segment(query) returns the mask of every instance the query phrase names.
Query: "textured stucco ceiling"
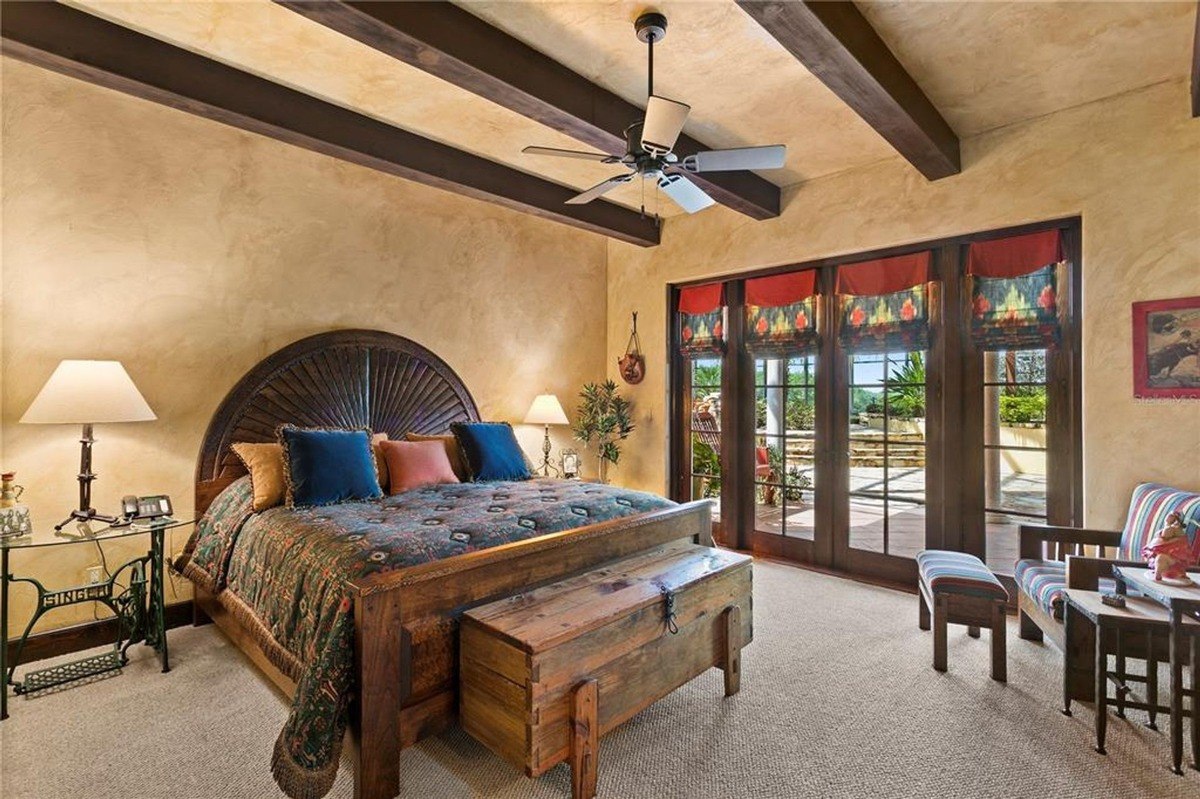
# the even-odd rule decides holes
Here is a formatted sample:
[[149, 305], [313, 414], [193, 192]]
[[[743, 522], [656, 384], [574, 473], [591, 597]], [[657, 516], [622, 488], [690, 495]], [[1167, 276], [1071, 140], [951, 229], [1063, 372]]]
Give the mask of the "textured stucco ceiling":
[[[1195, 3], [1089, 3], [909, 2], [859, 2], [864, 13], [961, 137], [1188, 74]], [[380, 53], [267, 0], [142, 2], [73, 1], [72, 5], [403, 128], [580, 190], [614, 174], [612, 166], [524, 155], [519, 151], [527, 144], [590, 150], [564, 135]], [[671, 0], [655, 5], [669, 17], [669, 34], [655, 52], [656, 91], [693, 106], [686, 132], [715, 148], [781, 143], [789, 145], [786, 168], [761, 174], [778, 185], [789, 185], [895, 156], [896, 152], [731, 1], [710, 2]], [[645, 104], [647, 51], [633, 35], [632, 20], [648, 6], [638, 2], [525, 2], [484, 0], [462, 3], [470, 11], [639, 106]], [[641, 203], [641, 188], [631, 184], [610, 193], [609, 198], [635, 209]], [[665, 197], [659, 204], [665, 217], [679, 212]]]
[[912, 2], [908, 0], [857, 2], [867, 19], [961, 138], [1189, 74], [1196, 2]]

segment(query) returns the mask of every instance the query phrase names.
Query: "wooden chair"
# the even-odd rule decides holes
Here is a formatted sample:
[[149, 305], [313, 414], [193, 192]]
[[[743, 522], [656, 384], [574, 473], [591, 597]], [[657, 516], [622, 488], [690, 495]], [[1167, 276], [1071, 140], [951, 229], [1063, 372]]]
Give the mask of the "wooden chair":
[[[692, 432], [694, 436], [711, 448], [719, 460], [721, 455], [721, 439], [718, 420], [710, 410], [702, 409], [693, 412], [692, 427]], [[767, 447], [755, 447], [755, 480], [772, 482], [776, 479], [769, 462], [769, 453]]]
[[1018, 589], [1019, 634], [1022, 639], [1040, 641], [1047, 635], [1060, 649], [1064, 649], [1064, 631], [1061, 612], [1061, 593], [1067, 587], [1085, 590], [1116, 589], [1111, 577], [1114, 565], [1143, 565], [1142, 546], [1165, 524], [1166, 516], [1179, 511], [1190, 524], [1194, 553], [1200, 556], [1200, 494], [1153, 483], [1145, 483], [1136, 487], [1131, 497], [1127, 519], [1123, 532], [1055, 526], [1020, 525], [1018, 554], [1014, 576]]

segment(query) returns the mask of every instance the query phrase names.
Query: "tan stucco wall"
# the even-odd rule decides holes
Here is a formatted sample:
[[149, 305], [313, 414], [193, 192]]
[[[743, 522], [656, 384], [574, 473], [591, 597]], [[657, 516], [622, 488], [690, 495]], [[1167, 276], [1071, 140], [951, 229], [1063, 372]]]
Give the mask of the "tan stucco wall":
[[[75, 504], [78, 427], [21, 425], [17, 421], [58, 362], [65, 358], [121, 359], [159, 418], [151, 423], [97, 426], [95, 506], [111, 512], [123, 494], [169, 492], [182, 514], [192, 506], [192, 478], [200, 438], [218, 402], [244, 371], [275, 349], [306, 335], [339, 327], [380, 328], [410, 337], [436, 351], [462, 376], [487, 418], [520, 422], [535, 393], [555, 391], [571, 413], [580, 384], [604, 377], [605, 242], [602, 237], [404, 181], [5, 59], [3, 69], [3, 345], [2, 468], [17, 470], [38, 527], [48, 528]], [[14, 556], [14, 571], [33, 571], [52, 585], [74, 584], [97, 558], [89, 547], [74, 546]], [[530, 457], [540, 458], [540, 429], [516, 426]], [[147, 547], [144, 540], [124, 546], [106, 544], [110, 561]], [[28, 608], [28, 594], [14, 590], [18, 617]], [[49, 616], [49, 622], [92, 617], [87, 605], [81, 615]], [[183, 582], [168, 591], [168, 600], [187, 596]], [[555, 446], [567, 445], [569, 432], [555, 431]], [[178, 534], [172, 548], [181, 549], [187, 536]]]
[[1148, 478], [1200, 490], [1200, 403], [1141, 403], [1132, 397], [1130, 311], [1131, 301], [1200, 294], [1200, 121], [1190, 118], [1187, 82], [1174, 80], [963, 140], [963, 173], [931, 184], [898, 158], [804, 183], [785, 192], [785, 210], [778, 219], [758, 223], [720, 208], [667, 222], [660, 247], [645, 251], [614, 242], [609, 244], [609, 373], [626, 340], [630, 310], [639, 310], [639, 325], [650, 365], [645, 382], [625, 390], [636, 404], [639, 429], [630, 443], [618, 474], [630, 485], [663, 492], [666, 486], [665, 287], [667, 283], [1078, 214], [1083, 220], [1083, 291], [1085, 498], [1087, 524], [1111, 528], [1121, 524], [1132, 486]]

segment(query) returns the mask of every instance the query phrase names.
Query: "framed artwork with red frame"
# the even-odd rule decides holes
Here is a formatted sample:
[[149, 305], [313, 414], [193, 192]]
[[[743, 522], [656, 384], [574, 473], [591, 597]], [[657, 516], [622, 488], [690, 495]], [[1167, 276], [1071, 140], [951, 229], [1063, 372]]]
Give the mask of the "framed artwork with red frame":
[[1134, 377], [1134, 393], [1136, 398], [1155, 399], [1200, 399], [1200, 296], [1132, 303]]

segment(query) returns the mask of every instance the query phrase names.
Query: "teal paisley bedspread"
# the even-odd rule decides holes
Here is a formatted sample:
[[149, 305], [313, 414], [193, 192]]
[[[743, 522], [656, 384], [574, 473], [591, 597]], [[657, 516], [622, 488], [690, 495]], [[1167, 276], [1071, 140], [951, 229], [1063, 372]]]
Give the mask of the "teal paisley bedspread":
[[260, 645], [282, 671], [298, 683], [290, 716], [276, 743], [272, 769], [279, 786], [294, 799], [317, 799], [329, 791], [336, 773], [353, 680], [353, 607], [346, 587], [349, 580], [669, 506], [672, 502], [651, 494], [578, 481], [542, 480], [495, 483], [465, 483], [424, 488], [380, 500], [309, 508], [275, 508], [253, 514], [249, 478], [243, 477], [220, 494], [199, 524], [176, 568], [208, 591], [223, 595], [224, 603], [257, 638]]

